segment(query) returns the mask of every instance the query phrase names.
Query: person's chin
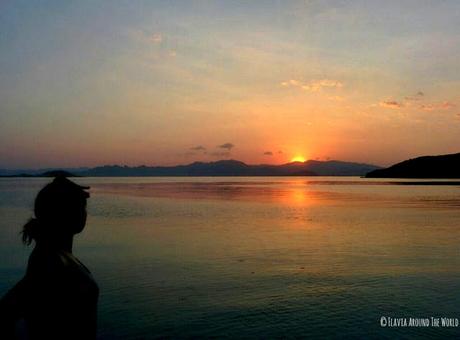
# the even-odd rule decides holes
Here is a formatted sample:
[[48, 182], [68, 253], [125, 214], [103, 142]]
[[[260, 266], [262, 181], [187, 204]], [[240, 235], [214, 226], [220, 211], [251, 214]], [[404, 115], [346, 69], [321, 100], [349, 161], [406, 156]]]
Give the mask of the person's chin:
[[74, 229], [74, 235], [81, 233], [84, 229], [84, 225], [83, 227], [79, 227]]

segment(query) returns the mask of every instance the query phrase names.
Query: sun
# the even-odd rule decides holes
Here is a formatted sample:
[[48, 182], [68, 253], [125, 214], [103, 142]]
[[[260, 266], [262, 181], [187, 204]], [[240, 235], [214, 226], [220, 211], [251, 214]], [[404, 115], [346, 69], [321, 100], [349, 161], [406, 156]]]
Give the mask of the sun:
[[306, 161], [305, 157], [301, 156], [296, 156], [292, 158], [291, 161], [292, 162], [304, 162]]

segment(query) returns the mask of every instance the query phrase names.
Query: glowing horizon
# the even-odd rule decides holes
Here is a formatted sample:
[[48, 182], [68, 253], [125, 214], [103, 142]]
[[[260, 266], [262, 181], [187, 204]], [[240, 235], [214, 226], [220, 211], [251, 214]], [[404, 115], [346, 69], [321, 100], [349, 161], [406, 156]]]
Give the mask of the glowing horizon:
[[106, 164], [147, 165], [170, 165], [224, 159], [237, 159], [249, 164], [282, 164], [301, 154], [306, 159], [354, 161], [384, 166], [418, 156], [460, 152], [460, 75], [457, 71], [460, 66], [460, 3], [455, 1], [429, 2], [412, 1], [379, 3], [360, 0], [352, 2], [326, 1], [256, 1], [235, 5], [230, 2], [186, 1], [150, 2], [139, 5], [114, 1], [63, 3], [48, 1], [38, 4], [19, 1], [2, 4], [0, 27], [2, 32], [0, 62], [0, 168], [32, 168], [94, 166]]
[[292, 158], [291, 161], [292, 162], [302, 162], [302, 163], [306, 161], [307, 159], [305, 157], [301, 156], [296, 156]]

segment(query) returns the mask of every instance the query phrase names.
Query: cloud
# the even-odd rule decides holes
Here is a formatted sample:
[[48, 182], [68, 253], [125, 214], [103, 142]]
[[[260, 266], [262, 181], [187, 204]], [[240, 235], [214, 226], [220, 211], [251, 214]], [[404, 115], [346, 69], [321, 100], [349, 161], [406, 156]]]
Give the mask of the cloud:
[[411, 96], [409, 96], [405, 97], [405, 100], [408, 101], [418, 101], [422, 99], [423, 99], [424, 95], [424, 92], [420, 91], [418, 91], [415, 95]]
[[[399, 109], [405, 107], [427, 111], [446, 110], [452, 109], [456, 106], [455, 104], [447, 101], [443, 102], [435, 103], [423, 103], [425, 95], [423, 91], [419, 91], [411, 96], [404, 97], [404, 101], [397, 101], [395, 100], [383, 101], [378, 104], [382, 107], [393, 109]], [[371, 106], [376, 106], [375, 104]]]
[[303, 87], [301, 88], [308, 91], [312, 91], [314, 92], [319, 91], [323, 88], [327, 87], [328, 88], [339, 88], [343, 87], [343, 85], [340, 81], [327, 79], [325, 79], [318, 81], [309, 83], [309, 84], [301, 86]]
[[279, 149], [278, 154], [283, 154], [283, 152], [284, 151], [280, 150]]
[[396, 101], [383, 101], [378, 104], [382, 107], [393, 109], [398, 109], [404, 106], [404, 104], [400, 102]]
[[420, 109], [424, 110], [425, 111], [444, 110], [447, 110], [455, 107], [455, 104], [448, 102], [441, 102], [443, 103], [434, 104], [436, 103], [430, 104], [426, 104], [420, 105]]
[[343, 97], [339, 96], [329, 96], [328, 99], [334, 101], [343, 101], [344, 99]]
[[131, 38], [139, 42], [146, 43], [161, 44], [163, 41], [163, 35], [160, 33], [152, 33], [145, 30], [139, 29], [134, 29], [132, 30], [128, 30], [127, 33]]
[[228, 143], [225, 143], [221, 145], [217, 146], [219, 147], [217, 148], [226, 149], [229, 151], [233, 148], [236, 146], [235, 145], [231, 143], [227, 142]]
[[282, 81], [281, 86], [286, 86], [284, 87], [291, 86], [302, 86], [302, 83], [296, 80], [291, 80], [287, 81], [283, 82]]
[[273, 152], [269, 151], [267, 151], [263, 153], [264, 155], [269, 156], [273, 156]]
[[206, 147], [205, 147], [201, 145], [197, 145], [199, 146], [191, 147], [190, 150], [197, 151], [206, 151]]
[[340, 81], [328, 79], [316, 80], [305, 83], [298, 80], [292, 79], [287, 81], [281, 82], [281, 86], [286, 87], [295, 87], [307, 91], [312, 92], [316, 92], [320, 91], [324, 88], [342, 88], [344, 85]]
[[150, 38], [150, 41], [156, 44], [158, 44], [162, 42], [163, 41], [163, 37], [161, 33], [154, 33], [156, 34], [152, 34]]

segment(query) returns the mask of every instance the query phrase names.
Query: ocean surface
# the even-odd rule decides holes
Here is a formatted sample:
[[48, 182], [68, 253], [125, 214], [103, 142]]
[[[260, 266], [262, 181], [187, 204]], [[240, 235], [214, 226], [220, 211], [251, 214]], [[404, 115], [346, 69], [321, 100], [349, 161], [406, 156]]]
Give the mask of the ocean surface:
[[[460, 318], [460, 185], [433, 185], [411, 185], [406, 181], [341, 177], [252, 177], [177, 178], [75, 178], [76, 182], [91, 186], [86, 230], [75, 239], [74, 254], [91, 270], [101, 289], [99, 304], [99, 339], [211, 338], [367, 338], [460, 337], [460, 327], [381, 327], [381, 318]], [[32, 213], [33, 201], [37, 192], [49, 179], [27, 178], [2, 178], [0, 184], [0, 295], [4, 294], [24, 274], [31, 247], [22, 246], [19, 231]]]

